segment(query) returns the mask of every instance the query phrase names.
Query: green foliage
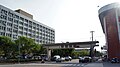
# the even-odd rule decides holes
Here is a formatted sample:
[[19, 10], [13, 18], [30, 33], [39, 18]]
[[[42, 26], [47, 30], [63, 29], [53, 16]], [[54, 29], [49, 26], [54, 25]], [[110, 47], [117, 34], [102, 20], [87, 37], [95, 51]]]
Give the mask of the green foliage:
[[41, 55], [39, 54], [45, 52], [46, 49], [42, 47], [42, 45], [35, 43], [35, 41], [33, 39], [21, 36], [22, 37], [20, 37], [16, 40], [15, 41], [11, 40], [11, 38], [4, 36], [0, 36], [0, 56], [3, 56], [9, 58], [14, 58], [19, 55], [19, 47], [20, 49], [20, 54], [23, 55], [28, 55], [32, 53], [33, 54]]
[[52, 56], [56, 55], [65, 56], [72, 56], [72, 51], [73, 53], [74, 49], [54, 49], [52, 52]]
[[11, 55], [15, 50], [14, 47], [16, 47], [15, 43], [8, 37], [4, 36], [0, 36], [0, 53], [5, 56], [7, 57]]
[[89, 55], [89, 51], [87, 50], [81, 50], [79, 51], [74, 51], [72, 54], [77, 57], [82, 56], [88, 56]]
[[99, 51], [94, 51], [96, 57], [99, 57], [103, 55], [104, 54]]
[[35, 41], [33, 39], [21, 36], [22, 37], [20, 37], [15, 41], [16, 43], [20, 48], [21, 55], [22, 54], [29, 54], [34, 52], [35, 53], [39, 51], [40, 51], [41, 47], [41, 45], [35, 43]]

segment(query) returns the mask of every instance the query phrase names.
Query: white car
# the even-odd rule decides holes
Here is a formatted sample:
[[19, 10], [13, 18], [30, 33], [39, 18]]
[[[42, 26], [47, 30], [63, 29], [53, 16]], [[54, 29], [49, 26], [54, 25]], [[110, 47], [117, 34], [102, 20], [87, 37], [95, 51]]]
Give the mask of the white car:
[[61, 61], [65, 61], [65, 57], [61, 57]]
[[65, 58], [66, 61], [71, 61], [72, 59], [72, 57], [68, 56], [66, 57]]
[[54, 56], [55, 60], [61, 57], [58, 55], [56, 55]]

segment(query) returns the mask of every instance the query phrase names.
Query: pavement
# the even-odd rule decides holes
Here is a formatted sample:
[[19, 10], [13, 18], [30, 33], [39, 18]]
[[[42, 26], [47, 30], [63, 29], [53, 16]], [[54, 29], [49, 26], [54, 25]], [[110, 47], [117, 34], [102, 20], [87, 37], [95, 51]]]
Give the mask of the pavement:
[[15, 64], [6, 64], [0, 65], [0, 67], [120, 67], [120, 63], [116, 63], [104, 62], [100, 61], [102, 60], [92, 63], [79, 63], [78, 59], [75, 59], [71, 61], [60, 62], [62, 63], [51, 62], [47, 62], [43, 63], [39, 62], [33, 63], [25, 63], [17, 64], [19, 63]]
[[84, 66], [85, 67], [103, 67], [103, 63], [90, 63]]

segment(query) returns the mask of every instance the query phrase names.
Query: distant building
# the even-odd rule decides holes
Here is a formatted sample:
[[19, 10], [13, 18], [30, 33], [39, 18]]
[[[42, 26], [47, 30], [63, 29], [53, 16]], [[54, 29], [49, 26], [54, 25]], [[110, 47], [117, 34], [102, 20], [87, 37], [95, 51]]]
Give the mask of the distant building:
[[117, 3], [111, 3], [113, 4], [109, 4], [105, 6], [103, 6], [103, 7], [99, 9], [99, 17], [101, 24], [101, 25], [103, 29], [104, 34], [105, 32], [106, 40], [108, 57], [110, 59], [116, 57], [120, 58], [120, 5]]
[[52, 28], [48, 26], [34, 20], [33, 19], [33, 15], [30, 14], [20, 9], [14, 11], [1, 5], [0, 6], [0, 36], [8, 36], [14, 40], [18, 38], [20, 36], [24, 36], [30, 38], [35, 39], [35, 42], [41, 44], [39, 43], [43, 44], [50, 43], [54, 43], [55, 41], [55, 30]]

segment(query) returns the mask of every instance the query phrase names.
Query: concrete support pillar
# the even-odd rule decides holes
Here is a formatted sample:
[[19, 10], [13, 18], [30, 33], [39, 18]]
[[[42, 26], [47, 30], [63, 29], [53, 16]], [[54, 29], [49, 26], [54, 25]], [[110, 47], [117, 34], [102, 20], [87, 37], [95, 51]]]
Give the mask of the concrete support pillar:
[[47, 48], [47, 51], [48, 61], [52, 60], [51, 59], [51, 49]]
[[92, 59], [92, 63], [94, 59], [93, 60], [94, 56], [94, 47], [96, 47], [92, 44], [90, 48], [90, 56]]

